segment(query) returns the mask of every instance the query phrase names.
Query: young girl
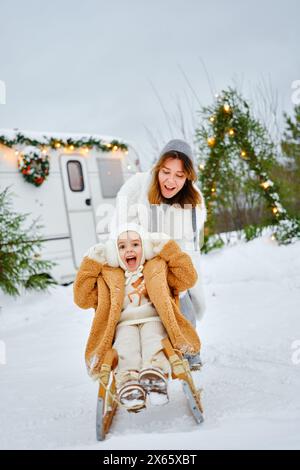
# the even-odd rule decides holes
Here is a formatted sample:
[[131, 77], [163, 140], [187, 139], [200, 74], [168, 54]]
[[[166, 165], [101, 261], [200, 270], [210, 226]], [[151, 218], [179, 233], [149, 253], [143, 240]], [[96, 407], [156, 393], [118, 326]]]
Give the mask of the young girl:
[[177, 243], [164, 234], [145, 232], [141, 226], [131, 223], [119, 228], [108, 242], [94, 246], [85, 254], [74, 283], [74, 299], [76, 304], [84, 309], [94, 307], [96, 311], [86, 349], [85, 357], [89, 373], [93, 378], [98, 379], [105, 352], [113, 347], [117, 350], [119, 359], [115, 375], [119, 399], [130, 411], [139, 411], [145, 406], [147, 394], [152, 404], [164, 403], [168, 400], [167, 387], [169, 372], [169, 363], [162, 349], [162, 339], [168, 336], [174, 348], [178, 349], [184, 354], [198, 354], [200, 347], [200, 341], [196, 332], [192, 325], [179, 310], [179, 293], [193, 286], [197, 280], [197, 273], [189, 256], [181, 250]]

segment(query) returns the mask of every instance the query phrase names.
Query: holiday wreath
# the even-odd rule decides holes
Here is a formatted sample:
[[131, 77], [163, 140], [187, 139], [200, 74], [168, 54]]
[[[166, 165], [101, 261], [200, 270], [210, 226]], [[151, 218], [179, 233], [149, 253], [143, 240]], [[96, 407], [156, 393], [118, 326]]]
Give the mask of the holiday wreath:
[[35, 149], [29, 151], [25, 153], [20, 154], [18, 161], [18, 167], [23, 176], [27, 182], [34, 184], [36, 186], [40, 186], [44, 182], [48, 175], [50, 166], [49, 161], [49, 157], [41, 152], [40, 152]]

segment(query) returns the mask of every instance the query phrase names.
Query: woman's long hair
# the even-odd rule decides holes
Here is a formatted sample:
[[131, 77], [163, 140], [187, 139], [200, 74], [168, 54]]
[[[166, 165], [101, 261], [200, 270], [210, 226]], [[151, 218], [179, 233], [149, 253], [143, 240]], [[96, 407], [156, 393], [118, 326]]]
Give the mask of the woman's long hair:
[[[193, 207], [202, 202], [200, 193], [194, 188], [193, 183], [198, 179], [192, 162], [185, 154], [176, 151], [172, 151], [161, 156], [152, 170], [153, 175], [148, 194], [148, 199], [150, 204], [159, 204], [163, 203], [170, 204], [179, 204], [183, 209], [185, 204], [191, 205]], [[168, 158], [179, 159], [183, 162], [184, 172], [187, 179], [186, 180], [184, 185], [178, 193], [173, 198], [165, 198], [161, 193], [158, 174], [164, 163]]]

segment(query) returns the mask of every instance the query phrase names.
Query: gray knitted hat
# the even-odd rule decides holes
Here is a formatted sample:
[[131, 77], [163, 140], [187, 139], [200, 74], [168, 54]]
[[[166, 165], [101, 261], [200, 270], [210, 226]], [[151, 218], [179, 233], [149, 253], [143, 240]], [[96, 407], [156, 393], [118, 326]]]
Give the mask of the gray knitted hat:
[[188, 143], [183, 140], [179, 139], [173, 139], [168, 142], [163, 148], [159, 156], [159, 158], [160, 158], [167, 153], [174, 151], [176, 151], [185, 154], [192, 162], [194, 165], [194, 157], [193, 152], [191, 147]]

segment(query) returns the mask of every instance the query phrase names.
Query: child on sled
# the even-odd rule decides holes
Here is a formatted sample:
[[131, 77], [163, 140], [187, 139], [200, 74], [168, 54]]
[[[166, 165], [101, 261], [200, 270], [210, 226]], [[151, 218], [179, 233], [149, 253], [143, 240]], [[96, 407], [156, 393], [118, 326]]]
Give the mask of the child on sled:
[[147, 395], [151, 404], [162, 404], [168, 402], [168, 393], [167, 388], [170, 369], [169, 363], [163, 351], [161, 340], [169, 336], [172, 346], [184, 354], [197, 354], [200, 349], [200, 340], [193, 326], [179, 310], [179, 293], [193, 286], [197, 280], [197, 275], [190, 257], [180, 249], [179, 245], [163, 233], [146, 233], [141, 226], [131, 223], [120, 227], [105, 244], [96, 244], [85, 254], [74, 283], [74, 299], [76, 304], [83, 308], [95, 308], [95, 315], [85, 353], [86, 362], [89, 373], [94, 379], [98, 378], [105, 353], [112, 347], [117, 350], [119, 359], [115, 374], [118, 398], [130, 411], [138, 411], [145, 407]]

